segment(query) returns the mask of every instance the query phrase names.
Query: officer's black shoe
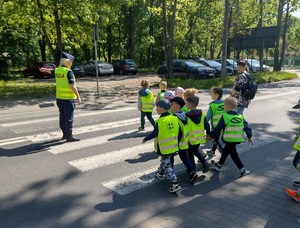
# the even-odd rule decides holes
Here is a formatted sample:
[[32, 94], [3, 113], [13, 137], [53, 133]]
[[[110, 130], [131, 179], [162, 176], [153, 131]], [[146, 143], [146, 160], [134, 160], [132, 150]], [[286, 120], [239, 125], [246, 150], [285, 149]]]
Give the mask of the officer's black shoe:
[[72, 131], [69, 131], [67, 134], [67, 139], [66, 137], [67, 140], [65, 141], [69, 142], [73, 142], [80, 141], [80, 139], [75, 137], [75, 136], [72, 135]]
[[62, 131], [63, 133], [62, 140], [67, 139], [67, 132], [66, 131]]

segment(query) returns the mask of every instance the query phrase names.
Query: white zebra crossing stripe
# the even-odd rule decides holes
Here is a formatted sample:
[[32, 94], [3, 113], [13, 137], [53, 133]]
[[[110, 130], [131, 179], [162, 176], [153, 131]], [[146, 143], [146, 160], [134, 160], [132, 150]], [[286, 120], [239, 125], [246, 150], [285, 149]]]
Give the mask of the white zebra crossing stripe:
[[[140, 118], [134, 118], [130, 119], [118, 121], [117, 121], [99, 124], [90, 126], [86, 126], [77, 128], [75, 128], [73, 132], [74, 134], [75, 135], [94, 132], [102, 130], [111, 129], [137, 124], [140, 122]], [[0, 146], [2, 145], [6, 145], [13, 144], [19, 142], [23, 142], [27, 141], [38, 142], [49, 140], [62, 137], [62, 132], [60, 131], [52, 131], [54, 132], [49, 132], [45, 133], [30, 135], [22, 137], [10, 138], [12, 139], [6, 140], [0, 140]], [[155, 115], [154, 114], [153, 118], [157, 118], [159, 116]], [[22, 138], [22, 141], [18, 141], [21, 140]], [[122, 134], [122, 132], [119, 133]]]
[[18, 137], [16, 138], [7, 139], [3, 140], [0, 140], [0, 146], [8, 145], [10, 144], [14, 144], [27, 141], [28, 139], [25, 137]]
[[112, 152], [109, 152], [79, 159], [71, 161], [68, 162], [68, 163], [82, 172], [83, 172], [110, 165], [115, 163], [122, 162], [128, 159], [131, 159], [137, 157], [139, 153], [153, 151], [154, 147], [153, 146], [153, 141], [152, 143], [148, 143], [132, 147], [129, 147], [124, 149], [116, 150]]
[[[58, 121], [58, 116], [56, 117], [44, 118], [32, 120], [23, 121], [15, 122], [8, 123], [2, 124], [0, 126], [5, 127], [19, 126], [22, 125], [33, 124], [45, 122], [54, 121]], [[106, 114], [110, 113], [114, 113], [117, 111], [115, 110], [100, 110], [102, 111], [94, 112], [86, 112], [77, 114], [77, 112], [75, 112], [75, 118], [78, 117], [86, 117], [96, 115]], [[123, 111], [127, 111], [137, 109], [135, 108], [121, 108], [117, 110], [121, 112]]]
[[[149, 169], [140, 171], [126, 176], [120, 177], [110, 180], [102, 182], [101, 184], [117, 193], [121, 195], [125, 195], [137, 190], [138, 190], [156, 183], [160, 181], [161, 180], [156, 179], [154, 175], [154, 173], [157, 169], [159, 165], [159, 159], [158, 161], [158, 165]], [[178, 175], [182, 173], [185, 172], [185, 166], [181, 163], [179, 164], [174, 165], [174, 170], [177, 176]]]
[[[128, 131], [120, 132], [101, 136], [87, 139], [76, 142], [60, 144], [61, 145], [55, 145], [49, 148], [50, 149], [47, 148], [48, 151], [53, 154], [59, 154], [76, 150], [83, 149], [88, 147], [100, 145], [106, 143], [110, 141], [122, 139], [127, 138], [137, 137], [141, 137], [145, 135], [145, 132], [135, 132], [131, 130]], [[121, 138], [120, 135], [124, 135]], [[119, 139], [117, 138], [120, 137]]]

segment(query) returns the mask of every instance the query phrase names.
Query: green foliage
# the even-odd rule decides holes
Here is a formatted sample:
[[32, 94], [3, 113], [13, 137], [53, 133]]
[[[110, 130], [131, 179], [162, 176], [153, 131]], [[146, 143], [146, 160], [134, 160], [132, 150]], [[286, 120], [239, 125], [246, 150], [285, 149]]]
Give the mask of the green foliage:
[[[227, 76], [224, 78], [207, 79], [201, 80], [195, 80], [185, 79], [187, 80], [179, 79], [166, 79], [168, 84], [168, 87], [176, 87], [180, 86], [184, 88], [209, 89], [213, 87], [230, 88], [232, 87], [235, 79], [235, 76]], [[294, 79], [298, 77], [296, 73], [280, 72], [267, 72], [265, 73], [261, 73], [251, 74], [256, 84], [261, 84], [279, 81], [288, 80]]]
[[31, 98], [38, 98], [46, 96], [55, 96], [55, 84], [45, 83], [36, 83], [35, 81], [31, 80], [26, 80], [8, 81], [0, 80], [0, 98], [18, 98], [22, 97], [22, 98], [26, 97]]

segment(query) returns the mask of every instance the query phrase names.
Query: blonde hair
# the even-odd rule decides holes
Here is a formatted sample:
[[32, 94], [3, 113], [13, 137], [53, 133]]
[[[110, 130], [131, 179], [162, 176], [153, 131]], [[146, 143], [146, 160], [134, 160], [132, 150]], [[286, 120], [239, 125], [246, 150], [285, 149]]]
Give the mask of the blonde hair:
[[195, 96], [196, 92], [197, 94], [197, 89], [193, 88], [188, 88], [184, 91], [183, 95], [184, 99], [187, 99], [188, 97]]
[[142, 88], [149, 88], [150, 86], [150, 81], [148, 80], [142, 80], [141, 83]]
[[67, 58], [62, 58], [60, 61], [60, 65], [62, 66], [66, 66], [66, 64], [71, 63], [73, 62], [69, 59]]
[[162, 90], [166, 90], [167, 88], [167, 82], [165, 81], [161, 81], [159, 84], [159, 89]]
[[224, 101], [224, 105], [230, 108], [231, 109], [235, 109], [237, 105], [237, 99], [233, 97], [227, 97]]

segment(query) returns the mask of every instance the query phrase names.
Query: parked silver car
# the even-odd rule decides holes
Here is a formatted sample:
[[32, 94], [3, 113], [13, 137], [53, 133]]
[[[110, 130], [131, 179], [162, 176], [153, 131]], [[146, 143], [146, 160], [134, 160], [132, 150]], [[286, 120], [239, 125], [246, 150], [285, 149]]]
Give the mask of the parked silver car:
[[[113, 68], [113, 66], [111, 64], [101, 60], [99, 60], [97, 61], [98, 71], [98, 75], [112, 75], [114, 71]], [[96, 76], [96, 61], [94, 60], [92, 61], [90, 61], [84, 64], [83, 67], [85, 75], [90, 74], [94, 76]]]
[[[250, 71], [251, 72], [255, 73], [259, 71], [260, 71], [260, 62], [258, 60], [254, 59], [245, 59], [247, 62], [248, 67]], [[263, 65], [263, 71], [267, 71], [270, 72], [270, 67], [266, 65]]]

